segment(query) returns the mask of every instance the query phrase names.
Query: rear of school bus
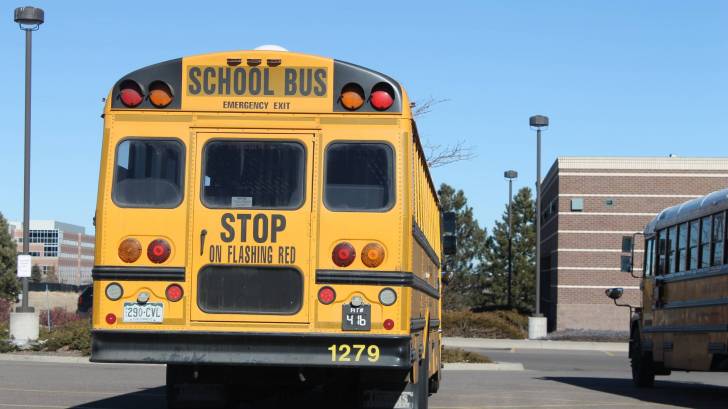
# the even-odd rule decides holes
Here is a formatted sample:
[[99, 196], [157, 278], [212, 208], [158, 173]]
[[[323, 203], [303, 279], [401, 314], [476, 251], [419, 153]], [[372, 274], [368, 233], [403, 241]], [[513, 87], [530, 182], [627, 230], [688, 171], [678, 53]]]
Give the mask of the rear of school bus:
[[259, 392], [267, 385], [322, 383], [366, 407], [426, 407], [428, 382], [436, 387], [439, 374], [440, 215], [435, 194], [417, 139], [406, 94], [396, 81], [376, 72], [337, 60], [288, 52], [259, 50], [217, 53], [177, 59], [142, 68], [119, 79], [106, 101], [96, 221], [97, 235], [94, 286], [92, 362], [167, 363], [168, 404], [173, 407], [183, 396], [180, 385], [200, 383], [236, 383]]

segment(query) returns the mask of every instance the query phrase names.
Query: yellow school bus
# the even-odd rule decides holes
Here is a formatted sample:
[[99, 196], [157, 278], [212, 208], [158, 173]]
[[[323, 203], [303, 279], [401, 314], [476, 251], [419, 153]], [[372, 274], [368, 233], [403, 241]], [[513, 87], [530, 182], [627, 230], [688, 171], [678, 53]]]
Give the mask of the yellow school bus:
[[[655, 375], [669, 375], [672, 370], [695, 371], [728, 371], [728, 325], [725, 320], [728, 313], [728, 260], [726, 252], [726, 211], [728, 207], [728, 188], [663, 210], [644, 229], [644, 247], [641, 307], [633, 309], [630, 332], [630, 352], [633, 380], [637, 386], [648, 387], [654, 384]], [[608, 289], [606, 294], [617, 301], [622, 294], [622, 288]]]
[[196, 384], [223, 384], [227, 400], [271, 387], [322, 385], [358, 407], [427, 408], [427, 395], [437, 390], [441, 375], [440, 304], [443, 254], [454, 252], [453, 214], [442, 215], [417, 132], [406, 92], [396, 80], [370, 69], [333, 59], [265, 47], [250, 51], [232, 51], [185, 57], [144, 67], [117, 80], [106, 100], [96, 216], [92, 362], [167, 363], [167, 401], [171, 408], [184, 403], [185, 387]]

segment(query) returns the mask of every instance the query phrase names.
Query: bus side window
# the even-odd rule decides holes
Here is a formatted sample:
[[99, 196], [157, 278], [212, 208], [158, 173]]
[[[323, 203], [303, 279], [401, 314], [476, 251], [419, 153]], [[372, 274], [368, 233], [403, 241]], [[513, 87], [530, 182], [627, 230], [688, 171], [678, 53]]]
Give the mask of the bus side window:
[[698, 259], [699, 233], [699, 220], [694, 220], [690, 222], [689, 237], [689, 270], [694, 270], [698, 268]]
[[713, 215], [713, 231], [712, 238], [713, 246], [711, 254], [711, 266], [723, 265], [724, 239], [724, 214], [723, 212]]
[[710, 267], [710, 256], [712, 224], [711, 216], [707, 216], [702, 218], [701, 222], [700, 259], [700, 268]]
[[649, 277], [653, 275], [654, 245], [654, 239], [650, 239], [646, 241], [645, 249], [644, 264], [643, 270], [644, 276]]
[[659, 275], [664, 274], [665, 270], [666, 256], [666, 230], [662, 230], [657, 233], [658, 253], [658, 257], [657, 270], [654, 275]]
[[677, 256], [679, 265], [676, 270], [681, 272], [686, 271], [688, 266], [687, 258], [688, 238], [688, 223], [683, 223], [679, 226], [678, 237], [678, 249]]
[[668, 269], [667, 273], [675, 273], [677, 264], [676, 256], [677, 244], [677, 226], [671, 226], [668, 230], [667, 242], [668, 260], [669, 269]]

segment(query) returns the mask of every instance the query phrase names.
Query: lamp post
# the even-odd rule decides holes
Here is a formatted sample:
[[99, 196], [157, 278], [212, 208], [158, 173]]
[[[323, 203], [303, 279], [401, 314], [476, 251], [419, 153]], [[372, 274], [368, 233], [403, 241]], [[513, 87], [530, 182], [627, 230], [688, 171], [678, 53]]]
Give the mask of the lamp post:
[[[30, 174], [31, 134], [31, 80], [32, 32], [38, 30], [40, 25], [44, 22], [44, 12], [41, 8], [27, 7], [20, 7], [15, 9], [14, 14], [14, 21], [19, 25], [21, 30], [25, 31], [26, 46], [25, 55], [25, 126], [24, 171], [24, 197], [23, 220], [23, 243], [22, 252], [26, 255], [30, 254], [29, 247], [29, 228]], [[22, 280], [23, 294], [22, 305], [15, 311], [30, 313], [34, 311], [28, 304], [28, 278], [23, 276]]]
[[549, 117], [541, 115], [534, 115], [529, 118], [529, 125], [536, 129], [537, 139], [537, 159], [536, 168], [537, 172], [536, 189], [536, 194], [537, 198], [536, 203], [536, 276], [535, 281], [536, 289], [535, 312], [535, 317], [541, 317], [540, 304], [540, 297], [541, 243], [541, 172], [541, 134], [542, 128], [547, 128], [549, 124]]
[[508, 275], [507, 298], [507, 304], [510, 309], [512, 306], [512, 237], [513, 239], [512, 230], [512, 187], [513, 179], [517, 178], [518, 174], [516, 170], [509, 170], [504, 172], [504, 177], [508, 179], [509, 185], [508, 220]]

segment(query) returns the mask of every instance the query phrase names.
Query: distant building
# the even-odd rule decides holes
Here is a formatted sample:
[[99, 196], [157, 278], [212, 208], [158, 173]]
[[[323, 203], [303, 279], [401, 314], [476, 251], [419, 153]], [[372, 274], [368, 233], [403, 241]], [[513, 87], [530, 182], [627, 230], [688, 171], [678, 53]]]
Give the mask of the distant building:
[[[605, 288], [622, 287], [626, 290], [622, 300], [633, 305], [641, 305], [639, 280], [620, 270], [621, 263], [627, 263], [633, 234], [642, 232], [646, 224], [664, 208], [728, 187], [728, 158], [648, 157], [559, 157], [548, 172], [542, 184], [541, 271], [541, 309], [549, 319], [549, 330], [580, 329], [628, 330], [629, 313], [627, 309], [615, 306], [604, 294]], [[640, 275], [643, 251], [642, 235], [636, 237], [635, 272]]]
[[[81, 285], [91, 283], [91, 270], [94, 264], [94, 253], [95, 237], [85, 233], [85, 227], [60, 222], [53, 220], [31, 220], [29, 233], [30, 251], [33, 258], [33, 265], [38, 265], [45, 276], [54, 275], [60, 283]], [[22, 248], [23, 229], [22, 222], [9, 222], [9, 232], [17, 244], [19, 252]]]

